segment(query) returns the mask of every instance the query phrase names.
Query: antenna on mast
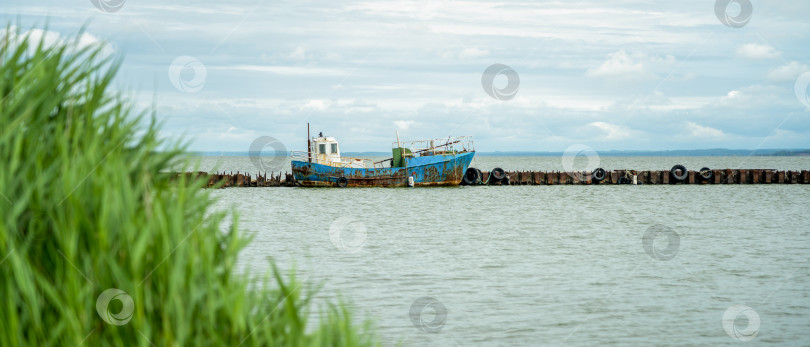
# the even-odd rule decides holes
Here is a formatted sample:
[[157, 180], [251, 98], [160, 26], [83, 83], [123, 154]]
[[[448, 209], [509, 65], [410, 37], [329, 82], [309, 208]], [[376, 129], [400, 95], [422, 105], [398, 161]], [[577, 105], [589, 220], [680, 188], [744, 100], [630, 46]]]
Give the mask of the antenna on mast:
[[401, 148], [401, 146], [399, 137], [398, 128], [396, 131], [397, 143], [397, 147], [400, 148]]

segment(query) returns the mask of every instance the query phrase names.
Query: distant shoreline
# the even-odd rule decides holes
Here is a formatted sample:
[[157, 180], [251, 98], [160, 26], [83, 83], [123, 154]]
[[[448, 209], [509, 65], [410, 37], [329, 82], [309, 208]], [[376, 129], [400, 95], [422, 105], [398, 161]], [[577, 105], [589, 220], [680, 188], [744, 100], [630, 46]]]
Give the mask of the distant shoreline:
[[[678, 150], [656, 151], [622, 151], [618, 150], [602, 151], [595, 151], [600, 156], [633, 157], [694, 157], [719, 156], [810, 156], [810, 149], [760, 149], [756, 150], [736, 149], [700, 149], [696, 150]], [[555, 157], [562, 156], [564, 152], [548, 152], [508, 151], [496, 151], [492, 152], [477, 152], [476, 155], [481, 156], [524, 156]], [[220, 152], [206, 151], [191, 151], [190, 154], [197, 156], [250, 156], [252, 152], [246, 151], [224, 151]], [[391, 152], [343, 152], [342, 154], [350, 157], [373, 156], [390, 156]], [[266, 152], [256, 153], [261, 156], [274, 156], [273, 150]]]

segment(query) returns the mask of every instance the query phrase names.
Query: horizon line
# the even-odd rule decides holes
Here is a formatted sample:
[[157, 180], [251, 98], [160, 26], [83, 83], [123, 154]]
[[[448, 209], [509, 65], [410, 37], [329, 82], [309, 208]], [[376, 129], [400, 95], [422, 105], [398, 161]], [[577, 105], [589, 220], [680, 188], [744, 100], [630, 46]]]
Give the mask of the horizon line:
[[[796, 148], [752, 149], [740, 149], [711, 148], [707, 149], [685, 149], [663, 150], [592, 150], [599, 155], [634, 156], [748, 156], [810, 156], [810, 149]], [[288, 151], [282, 154], [272, 151], [265, 152], [247, 151], [188, 151], [185, 153], [197, 156], [249, 156], [253, 155], [266, 156], [279, 156], [277, 157], [289, 156]], [[514, 155], [541, 156], [557, 156], [564, 155], [567, 151], [489, 151], [485, 152], [477, 151], [476, 153], [480, 155], [491, 155], [495, 156]], [[346, 151], [341, 153], [343, 155], [363, 155], [386, 156], [390, 154], [389, 152], [373, 151]]]

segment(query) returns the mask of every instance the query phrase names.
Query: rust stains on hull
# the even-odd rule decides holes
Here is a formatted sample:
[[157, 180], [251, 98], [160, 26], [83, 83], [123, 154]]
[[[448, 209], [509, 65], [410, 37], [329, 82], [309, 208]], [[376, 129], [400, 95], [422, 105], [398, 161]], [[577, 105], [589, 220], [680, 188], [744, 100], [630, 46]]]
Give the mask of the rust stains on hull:
[[456, 186], [460, 184], [464, 173], [474, 156], [474, 152], [466, 152], [443, 155], [438, 155], [418, 165], [403, 167], [395, 167], [368, 169], [364, 168], [339, 167], [299, 161], [292, 161], [292, 169], [296, 180], [300, 186], [309, 187], [407, 187], [409, 178], [413, 178], [414, 186]]

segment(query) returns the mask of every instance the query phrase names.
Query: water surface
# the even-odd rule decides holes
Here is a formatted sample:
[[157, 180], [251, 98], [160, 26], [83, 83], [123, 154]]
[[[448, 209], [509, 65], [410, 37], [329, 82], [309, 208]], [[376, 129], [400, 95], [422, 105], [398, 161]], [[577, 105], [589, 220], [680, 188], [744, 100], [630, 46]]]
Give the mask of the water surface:
[[[300, 278], [323, 284], [321, 297], [345, 297], [361, 319], [372, 318], [386, 346], [400, 342], [407, 346], [468, 345], [728, 345], [740, 343], [725, 332], [722, 320], [727, 309], [736, 304], [749, 305], [761, 320], [754, 344], [810, 345], [810, 229], [810, 185], [644, 185], [640, 186], [518, 186], [496, 187], [319, 189], [315, 188], [232, 188], [213, 191], [218, 209], [234, 209], [240, 214], [240, 228], [255, 238], [241, 256], [239, 267], [254, 274], [268, 270], [268, 258], [276, 261], [282, 269], [297, 268]], [[598, 165], [610, 169], [667, 169], [677, 163], [688, 167], [810, 169], [810, 158], [782, 157], [601, 157]], [[560, 157], [478, 157], [473, 165], [486, 170], [496, 166], [509, 170], [563, 170]], [[422, 297], [433, 297], [447, 309], [445, 324], [435, 334], [418, 330], [408, 316], [413, 302]], [[204, 157], [200, 168], [210, 171], [217, 163], [230, 171], [258, 171], [247, 157]], [[657, 224], [672, 229], [653, 238], [649, 255], [643, 244], [645, 232]], [[432, 322], [434, 310], [423, 310], [422, 320]], [[737, 320], [737, 331], [745, 330], [747, 321], [743, 317]]]

